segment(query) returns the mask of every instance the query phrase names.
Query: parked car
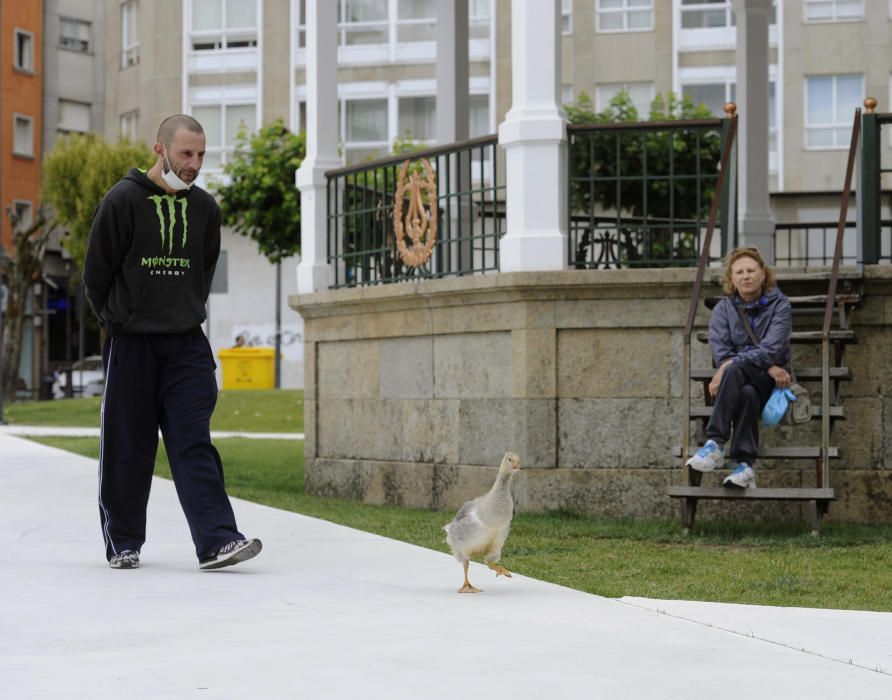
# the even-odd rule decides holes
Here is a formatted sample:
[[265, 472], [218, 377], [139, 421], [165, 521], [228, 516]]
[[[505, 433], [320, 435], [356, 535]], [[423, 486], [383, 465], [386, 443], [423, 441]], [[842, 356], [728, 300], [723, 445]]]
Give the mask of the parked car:
[[[86, 356], [82, 361], [73, 362], [70, 375], [72, 381], [73, 397], [101, 396], [104, 388], [104, 371], [101, 356], [97, 355]], [[66, 397], [67, 380], [68, 372], [61, 372], [52, 385], [53, 398], [58, 399]]]

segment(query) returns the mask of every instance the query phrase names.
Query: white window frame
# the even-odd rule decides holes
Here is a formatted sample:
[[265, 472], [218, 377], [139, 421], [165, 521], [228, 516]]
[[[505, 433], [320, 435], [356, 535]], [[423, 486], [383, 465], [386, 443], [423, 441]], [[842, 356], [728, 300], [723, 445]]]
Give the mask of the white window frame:
[[[689, 68], [679, 79], [678, 92], [680, 96], [684, 95], [684, 87], [695, 85], [712, 85], [723, 84], [725, 91], [725, 102], [732, 101], [732, 85], [736, 85], [736, 69], [732, 66], [724, 68]], [[780, 69], [775, 63], [769, 66], [769, 82], [775, 84], [774, 119], [775, 127], [769, 127], [769, 137], [774, 136], [775, 150], [769, 149], [768, 153], [769, 165], [769, 174], [780, 177], [782, 172], [782, 144], [783, 132], [780, 127], [783, 122], [783, 108], [780, 92], [781, 87], [779, 75]]]
[[122, 112], [119, 117], [119, 137], [126, 138], [131, 142], [136, 142], [138, 137], [138, 131], [139, 109]]
[[[13, 113], [13, 155], [26, 158], [34, 158], [34, 120], [31, 116], [19, 113]], [[27, 122], [30, 130], [30, 137], [27, 152], [19, 149], [16, 140], [16, 128], [19, 121]]]
[[[260, 42], [260, 30], [259, 23], [262, 16], [259, 0], [242, 0], [242, 2], [255, 1], [255, 25], [251, 27], [242, 27], [235, 29], [227, 29], [227, 4], [225, 0], [217, 0], [221, 5], [221, 25], [219, 29], [201, 30], [195, 30], [192, 26], [194, 4], [192, 0], [188, 0], [186, 11], [188, 26], [188, 49], [190, 53], [202, 55], [212, 52], [257, 52]], [[196, 40], [200, 43], [214, 43], [213, 48], [195, 48]], [[235, 42], [247, 42], [248, 46], [230, 46]]]
[[87, 119], [88, 121], [86, 129], [75, 129], [67, 128], [61, 124], [57, 124], [57, 131], [60, 133], [88, 133], [91, 129], [91, 121], [90, 117], [91, 109], [91, 104], [75, 100], [60, 99], [58, 101], [58, 112], [60, 119], [63, 109], [63, 103], [67, 103], [72, 105], [76, 105], [87, 108]]
[[[850, 129], [852, 122], [852, 118], [847, 118], [844, 123], [809, 124], [808, 102], [809, 96], [809, 79], [814, 78], [832, 78], [831, 112], [835, 114], [837, 99], [837, 78], [842, 77], [861, 77], [861, 95], [865, 94], [865, 75], [856, 73], [839, 73], [841, 74], [824, 75], [816, 74], [804, 76], [803, 105], [804, 122], [803, 127], [803, 149], [807, 151], [828, 151], [847, 150], [850, 145], [850, 137], [840, 144], [836, 144], [835, 135], [835, 129]], [[808, 146], [809, 129], [828, 129], [834, 129], [834, 146]]]
[[[31, 74], [35, 73], [35, 46], [34, 33], [23, 29], [14, 28], [13, 59], [13, 65], [15, 70]], [[26, 65], [21, 61], [24, 57], [19, 55], [19, 46], [20, 38], [26, 38], [29, 45], [29, 52], [28, 61], [31, 65]]]
[[[346, 157], [349, 150], [380, 150], [379, 157], [384, 157], [389, 153], [393, 142], [397, 136], [398, 110], [398, 97], [420, 96], [422, 95], [392, 95], [387, 91], [360, 95], [339, 96], [339, 131], [340, 141], [343, 145], [343, 150], [345, 162], [349, 162]], [[385, 139], [381, 141], [347, 141], [347, 102], [367, 102], [372, 101], [385, 103]]]
[[[121, 11], [121, 35], [122, 39], [121, 64], [121, 70], [139, 64], [139, 51], [140, 47], [139, 34], [139, 9], [138, 0], [123, 0], [120, 5]], [[133, 30], [135, 37], [129, 36], [128, 23], [128, 16], [132, 14], [133, 18]]]
[[[737, 40], [736, 25], [732, 24], [733, 8], [732, 0], [712, 0], [707, 4], [684, 7], [681, 0], [674, 0], [673, 11], [675, 31], [677, 32], [677, 51], [710, 51], [735, 49]], [[683, 28], [682, 23], [683, 13], [688, 12], [711, 10], [722, 9], [726, 11], [727, 24], [722, 27], [692, 28]], [[775, 49], [778, 45], [778, 27], [780, 11], [777, 5], [777, 0], [773, 0], [774, 14], [774, 22], [769, 21], [769, 47]]]
[[[597, 33], [605, 33], [609, 34], [647, 32], [653, 31], [655, 22], [654, 13], [655, 12], [653, 0], [651, 0], [649, 6], [628, 6], [628, 0], [622, 0], [624, 5], [620, 8], [601, 8], [601, 0], [596, 0], [595, 10], [596, 18], [596, 29]], [[628, 12], [640, 12], [648, 10], [650, 14], [650, 25], [647, 27], [628, 28]], [[623, 18], [623, 24], [622, 28], [616, 29], [602, 29], [601, 24], [601, 19], [606, 14], [621, 14]]]
[[561, 20], [562, 36], [573, 35], [573, 0], [561, 0]]
[[[34, 206], [32, 201], [20, 199], [13, 199], [12, 206], [12, 211], [18, 217], [17, 227], [17, 231], [24, 231], [34, 222]], [[20, 209], [27, 212], [23, 221], [19, 214]]]
[[[807, 24], [821, 24], [841, 22], [861, 22], [865, 21], [865, 9], [864, 0], [860, 0], [861, 6], [861, 12], [860, 16], [856, 16], [838, 17], [838, 9], [837, 0], [803, 0], [802, 6], [803, 18], [803, 22]], [[826, 5], [832, 7], [831, 17], [819, 19], [809, 19], [808, 14], [809, 6], [814, 6], [817, 5]]]
[[[88, 21], [73, 17], [65, 16], [59, 17], [59, 35], [58, 46], [64, 49], [82, 53], [90, 53], [92, 37], [92, 24]], [[72, 23], [86, 28], [87, 39], [81, 39], [64, 35], [63, 30], [65, 23]]]
[[213, 100], [193, 100], [189, 107], [189, 114], [194, 116], [194, 108], [204, 108], [215, 107], [220, 110], [220, 133], [222, 145], [207, 145], [205, 155], [210, 154], [219, 155], [219, 167], [206, 167], [202, 169], [201, 175], [213, 176], [222, 174], [223, 168], [235, 150], [236, 143], [230, 144], [226, 142], [227, 130], [227, 107], [253, 107], [255, 111], [255, 131], [261, 127], [260, 113], [259, 106], [256, 100], [228, 97], [224, 94], [221, 99]]

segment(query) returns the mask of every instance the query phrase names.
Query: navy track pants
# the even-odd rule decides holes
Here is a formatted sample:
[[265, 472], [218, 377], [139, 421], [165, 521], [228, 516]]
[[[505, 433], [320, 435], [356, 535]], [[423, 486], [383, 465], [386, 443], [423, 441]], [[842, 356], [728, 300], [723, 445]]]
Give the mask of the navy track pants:
[[735, 461], [741, 461], [753, 465], [759, 449], [759, 422], [763, 408], [769, 399], [775, 383], [767, 371], [753, 366], [745, 362], [733, 362], [725, 368], [715, 401], [712, 414], [706, 430], [707, 437], [723, 445], [731, 437], [729, 456]]
[[210, 421], [217, 395], [213, 355], [204, 333], [199, 328], [185, 333], [152, 335], [134, 334], [107, 338], [103, 352], [106, 380], [102, 404], [99, 471], [99, 512], [107, 559], [126, 549], [139, 551], [146, 539], [146, 512], [158, 443], [158, 429], [162, 433], [177, 493], [188, 523], [198, 558], [203, 558], [224, 544], [244, 537], [237, 529], [233, 511], [225, 490], [222, 463], [210, 437]]

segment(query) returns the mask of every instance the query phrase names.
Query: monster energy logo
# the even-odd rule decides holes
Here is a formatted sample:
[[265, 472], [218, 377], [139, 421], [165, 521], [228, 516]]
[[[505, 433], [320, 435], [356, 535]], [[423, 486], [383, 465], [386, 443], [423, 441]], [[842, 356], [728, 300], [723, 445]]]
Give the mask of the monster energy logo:
[[[173, 257], [175, 223], [178, 203], [182, 222], [182, 233], [181, 248], [185, 250], [188, 234], [188, 220], [186, 214], [188, 200], [184, 198], [179, 198], [169, 195], [156, 195], [147, 197], [155, 203], [155, 210], [159, 221], [162, 256], [141, 257], [141, 266], [151, 268], [151, 275], [178, 275], [185, 274], [184, 270], [189, 269], [190, 263], [189, 258]], [[167, 214], [165, 218], [165, 209]]]

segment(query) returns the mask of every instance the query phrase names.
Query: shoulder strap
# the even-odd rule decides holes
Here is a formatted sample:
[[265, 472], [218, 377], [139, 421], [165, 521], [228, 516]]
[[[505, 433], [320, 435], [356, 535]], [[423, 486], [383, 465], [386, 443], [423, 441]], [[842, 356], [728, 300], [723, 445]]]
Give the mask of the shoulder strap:
[[754, 347], [758, 347], [759, 341], [756, 337], [750, 324], [746, 318], [744, 314], [743, 309], [739, 306], [735, 305], [736, 311], [737, 309], [739, 315], [748, 334], [754, 345]]

